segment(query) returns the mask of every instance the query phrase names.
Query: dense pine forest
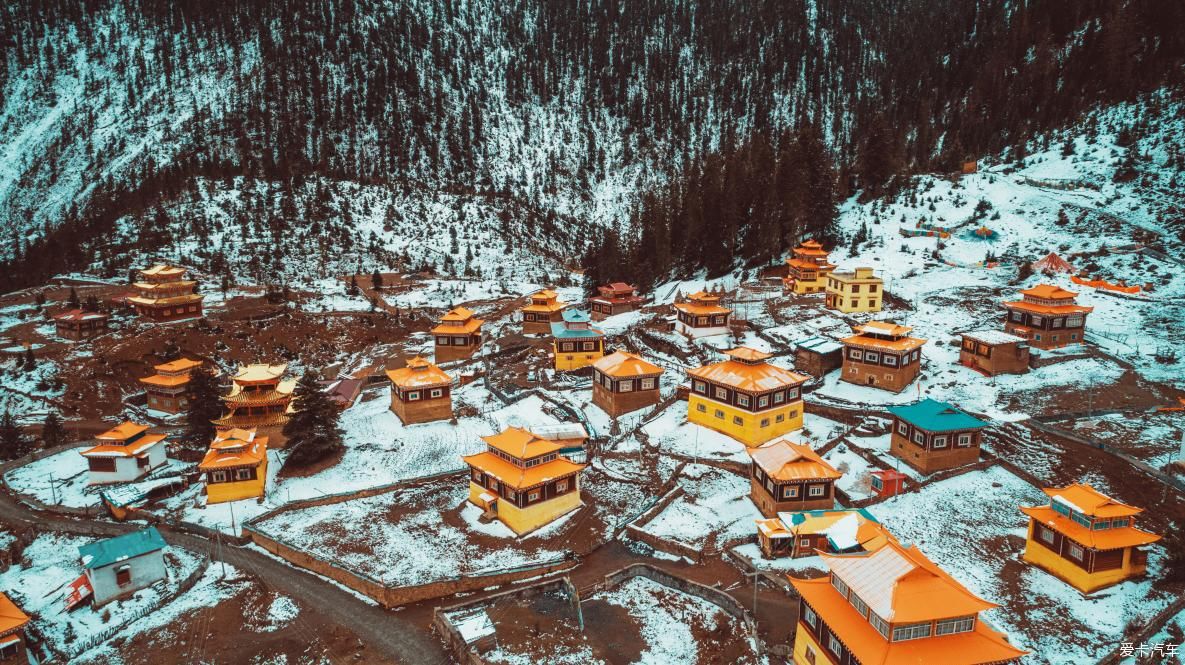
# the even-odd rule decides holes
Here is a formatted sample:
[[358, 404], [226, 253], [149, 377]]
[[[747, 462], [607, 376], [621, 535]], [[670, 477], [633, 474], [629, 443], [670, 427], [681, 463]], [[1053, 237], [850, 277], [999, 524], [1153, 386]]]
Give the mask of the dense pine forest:
[[[285, 1], [20, 0], [0, 6], [0, 224], [11, 233], [0, 288], [22, 287], [59, 272], [91, 268], [117, 273], [129, 252], [166, 250], [212, 273], [229, 273], [237, 255], [259, 244], [271, 248], [247, 274], [297, 274], [292, 266], [317, 265], [316, 272], [390, 266], [463, 272], [480, 239], [465, 234], [472, 227], [494, 234], [505, 247], [593, 268], [632, 254], [636, 280], [703, 267], [714, 273], [770, 259], [801, 234], [828, 235], [837, 200], [855, 191], [877, 194], [908, 173], [950, 169], [964, 159], [1000, 151], [1095, 107], [1180, 83], [1185, 53], [1185, 5], [1159, 0], [908, 0], [762, 0], [541, 2], [537, 0], [373, 3], [342, 0]], [[408, 234], [417, 225], [447, 227], [449, 236]]]

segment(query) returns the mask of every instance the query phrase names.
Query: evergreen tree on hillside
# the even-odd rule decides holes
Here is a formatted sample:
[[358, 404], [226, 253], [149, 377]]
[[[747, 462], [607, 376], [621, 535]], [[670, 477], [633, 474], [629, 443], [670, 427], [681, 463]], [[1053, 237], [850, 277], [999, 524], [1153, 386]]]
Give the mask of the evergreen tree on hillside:
[[52, 448], [66, 443], [67, 433], [58, 414], [54, 411], [50, 411], [44, 420], [41, 432], [41, 439], [45, 448]]
[[1175, 582], [1185, 582], [1185, 522], [1178, 521], [1173, 524], [1165, 535], [1163, 545], [1168, 553], [1164, 564], [1166, 581]]
[[282, 430], [287, 438], [287, 445], [291, 452], [286, 463], [301, 466], [314, 464], [344, 449], [343, 433], [339, 426], [340, 412], [324, 391], [316, 371], [311, 369], [303, 374], [293, 391], [293, 404], [295, 412]]
[[220, 390], [216, 377], [208, 367], [203, 365], [193, 369], [190, 375], [188, 399], [189, 405], [186, 415], [186, 426], [181, 440], [184, 446], [192, 450], [202, 450], [212, 441], [216, 429], [212, 421], [222, 416], [222, 406]]
[[28, 452], [28, 439], [12, 414], [6, 410], [0, 418], [0, 459], [9, 460], [20, 457]]
[[67, 304], [70, 309], [76, 309], [80, 307], [80, 302], [78, 294], [75, 288], [71, 286], [67, 299]]
[[382, 273], [376, 268], [372, 273], [371, 277], [373, 289], [377, 291], [382, 290], [384, 283], [384, 279]]

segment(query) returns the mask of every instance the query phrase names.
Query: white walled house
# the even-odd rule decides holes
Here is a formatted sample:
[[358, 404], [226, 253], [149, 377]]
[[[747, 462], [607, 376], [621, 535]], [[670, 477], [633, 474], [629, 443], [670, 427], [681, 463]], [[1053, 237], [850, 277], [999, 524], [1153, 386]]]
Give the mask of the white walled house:
[[143, 530], [88, 544], [79, 548], [79, 552], [84, 571], [93, 591], [93, 602], [96, 607], [149, 586], [167, 577], [164, 556], [165, 542], [154, 526]]
[[96, 437], [96, 445], [79, 453], [88, 460], [88, 484], [93, 485], [127, 482], [139, 479], [167, 462], [166, 435], [149, 432], [149, 426], [126, 421], [118, 426]]

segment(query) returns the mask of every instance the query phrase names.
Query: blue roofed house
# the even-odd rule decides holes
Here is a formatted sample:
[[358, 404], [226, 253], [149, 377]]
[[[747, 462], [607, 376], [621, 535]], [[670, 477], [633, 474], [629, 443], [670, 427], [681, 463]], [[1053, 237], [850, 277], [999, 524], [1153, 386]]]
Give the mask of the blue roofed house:
[[589, 313], [579, 310], [569, 309], [562, 312], [562, 320], [551, 324], [555, 370], [560, 371], [568, 371], [590, 366], [604, 355], [604, 335], [602, 331], [592, 327]]
[[98, 606], [135, 592], [166, 578], [167, 574], [163, 555], [166, 543], [154, 526], [145, 529], [79, 547], [80, 558], [87, 578], [93, 591], [93, 604]]
[[891, 443], [891, 453], [920, 472], [928, 474], [973, 463], [979, 460], [982, 431], [989, 423], [972, 416], [950, 404], [927, 398], [917, 403], [887, 408], [893, 417]]

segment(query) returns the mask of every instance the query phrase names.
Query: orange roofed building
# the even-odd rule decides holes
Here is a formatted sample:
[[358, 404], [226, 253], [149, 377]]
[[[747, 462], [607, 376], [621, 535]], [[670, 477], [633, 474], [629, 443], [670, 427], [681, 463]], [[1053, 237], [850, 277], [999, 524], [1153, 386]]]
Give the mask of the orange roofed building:
[[778, 513], [776, 517], [756, 521], [758, 530], [758, 540], [764, 555], [768, 558], [789, 557], [796, 558], [812, 556], [818, 553], [847, 553], [880, 549], [892, 537], [873, 515], [864, 508], [835, 510], [815, 510]]
[[129, 482], [139, 479], [167, 462], [166, 435], [149, 432], [149, 426], [127, 421], [97, 436], [96, 445], [79, 453], [88, 461], [88, 484], [92, 485]]
[[720, 305], [721, 296], [700, 291], [690, 295], [686, 302], [676, 303], [673, 306], [676, 311], [676, 319], [675, 330], [691, 338], [698, 338], [728, 334], [732, 311]]
[[904, 546], [890, 537], [878, 550], [853, 554], [819, 554], [830, 574], [816, 579], [789, 579], [800, 596], [799, 618], [793, 649], [793, 661], [798, 665], [845, 665], [852, 663], [887, 665], [913, 665], [935, 663], [946, 665], [981, 665], [1016, 662], [1025, 655], [979, 617], [981, 612], [998, 606], [977, 597], [912, 546]]
[[825, 291], [828, 275], [837, 267], [828, 261], [829, 254], [817, 240], [807, 240], [793, 250], [793, 257], [787, 260], [788, 269], [787, 276], [783, 281], [784, 290], [798, 294], [819, 293]]
[[158, 264], [138, 272], [139, 280], [133, 284], [136, 294], [126, 299], [138, 315], [156, 321], [169, 321], [201, 317], [203, 296], [196, 293], [197, 282], [187, 279], [187, 272], [184, 268], [163, 264]]
[[184, 411], [188, 408], [188, 394], [191, 371], [202, 365], [202, 361], [183, 358], [154, 366], [155, 374], [139, 379], [145, 388], [148, 408], [158, 411], [175, 414]]
[[644, 360], [638, 355], [621, 350], [599, 359], [593, 363], [592, 402], [611, 416], [615, 417], [656, 404], [661, 400], [659, 380], [664, 370], [660, 367]]
[[266, 489], [268, 462], [267, 457], [268, 437], [258, 435], [255, 428], [237, 428], [218, 433], [198, 467], [205, 477], [207, 497], [207, 503], [211, 504], [263, 497]]
[[407, 361], [406, 367], [387, 371], [387, 375], [392, 384], [390, 410], [396, 414], [405, 425], [451, 419], [453, 415], [451, 400], [452, 378], [437, 366], [418, 356]]
[[917, 378], [920, 371], [920, 348], [925, 344], [926, 340], [909, 336], [912, 327], [879, 321], [853, 326], [856, 334], [841, 340], [844, 348], [841, 378], [846, 382], [900, 392]]
[[729, 359], [688, 370], [691, 386], [688, 400], [688, 421], [728, 435], [747, 446], [754, 447], [802, 427], [804, 412], [800, 388], [809, 378], [767, 362], [770, 355], [748, 347], [739, 347], [724, 353]]
[[285, 378], [287, 365], [254, 364], [240, 367], [232, 379], [233, 383], [231, 392], [223, 398], [226, 414], [213, 422], [221, 429], [249, 427], [281, 427], [290, 419], [292, 395], [296, 383], [295, 379]]
[[610, 316], [639, 309], [645, 300], [636, 294], [638, 287], [621, 282], [616, 282], [603, 286], [597, 287], [598, 295], [588, 300], [592, 320], [601, 320]]
[[751, 499], [762, 514], [771, 519], [782, 511], [830, 510], [834, 504], [834, 483], [843, 475], [807, 445], [793, 443], [785, 439], [751, 450]]
[[560, 455], [561, 444], [538, 436], [524, 429], [511, 427], [496, 435], [481, 438], [487, 443], [487, 451], [462, 458], [470, 469], [470, 502], [484, 510], [482, 520], [498, 519], [520, 536], [538, 529], [581, 506], [579, 475], [585, 465], [575, 463]]
[[2, 592], [0, 592], [0, 663], [7, 665], [22, 665], [29, 662], [26, 649], [24, 630], [30, 621], [30, 617], [26, 614]]
[[473, 312], [462, 306], [450, 311], [442, 317], [440, 324], [431, 330], [434, 340], [434, 360], [439, 363], [448, 362], [471, 357], [482, 344], [481, 331], [484, 321], [475, 317]]
[[1043, 490], [1051, 499], [1049, 505], [1033, 507], [1021, 507], [1021, 511], [1030, 518], [1024, 559], [1062, 579], [1085, 594], [1145, 574], [1148, 554], [1140, 547], [1159, 541], [1162, 537], [1134, 527], [1134, 518], [1142, 509], [1123, 504], [1099, 492], [1088, 484], [1075, 484], [1062, 488], [1047, 488]]
[[1022, 300], [1006, 302], [1002, 305], [1007, 311], [1005, 322], [1005, 332], [1026, 339], [1033, 348], [1052, 349], [1083, 342], [1086, 317], [1094, 308], [1075, 304], [1077, 293], [1052, 285], [1042, 284], [1035, 287], [1021, 291]]
[[521, 309], [523, 320], [523, 334], [549, 334], [551, 330], [551, 324], [562, 321], [562, 313], [567, 304], [558, 300], [558, 295], [554, 290], [545, 289], [530, 295], [530, 303]]

